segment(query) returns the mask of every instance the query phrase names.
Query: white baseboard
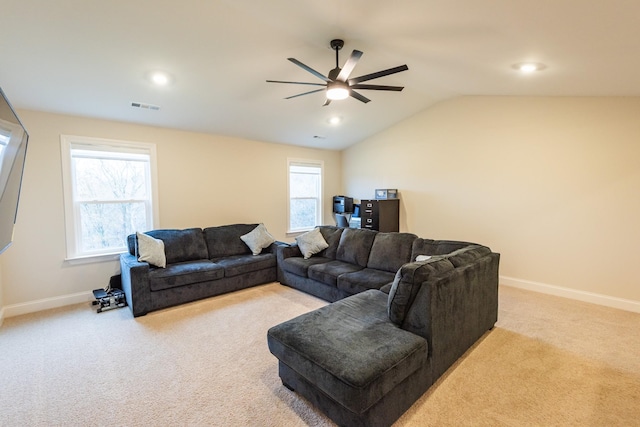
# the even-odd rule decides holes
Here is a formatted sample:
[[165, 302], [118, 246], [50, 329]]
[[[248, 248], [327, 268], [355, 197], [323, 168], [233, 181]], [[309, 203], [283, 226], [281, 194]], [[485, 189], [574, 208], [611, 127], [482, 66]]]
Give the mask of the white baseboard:
[[[532, 291], [562, 297], [605, 306], [633, 312], [640, 313], [640, 301], [636, 301], [583, 291], [546, 284], [503, 276], [500, 276], [500, 285], [508, 286]], [[0, 307], [0, 327], [5, 317], [7, 318], [16, 316], [64, 306], [93, 301], [94, 299], [92, 292], [89, 291], [57, 297], [49, 298], [17, 304]]]
[[586, 302], [633, 312], [640, 313], [640, 301], [629, 300], [595, 293], [567, 288], [503, 276], [500, 276], [500, 285], [509, 286], [532, 291]]
[[84, 292], [32, 301], [24, 303], [14, 304], [3, 307], [2, 311], [7, 318], [16, 316], [69, 305], [92, 301], [94, 298], [92, 292], [88, 291], [89, 292]]

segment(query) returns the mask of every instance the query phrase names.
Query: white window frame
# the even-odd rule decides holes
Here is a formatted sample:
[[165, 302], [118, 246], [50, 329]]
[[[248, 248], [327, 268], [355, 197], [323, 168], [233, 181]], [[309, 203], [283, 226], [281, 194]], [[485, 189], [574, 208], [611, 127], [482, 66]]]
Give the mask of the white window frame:
[[[308, 231], [312, 229], [316, 226], [322, 224], [323, 212], [323, 200], [324, 178], [324, 161], [319, 160], [288, 158], [287, 163], [287, 233], [293, 234]], [[318, 209], [316, 213], [316, 223], [314, 227], [299, 229], [292, 229], [291, 226], [291, 178], [291, 166], [304, 166], [316, 168], [320, 168], [320, 181], [317, 198], [318, 204]]]
[[159, 224], [159, 220], [156, 149], [156, 145], [151, 143], [124, 141], [71, 135], [60, 135], [65, 219], [66, 255], [65, 261], [74, 262], [96, 262], [116, 259], [119, 255], [127, 250], [124, 236], [122, 248], [99, 251], [85, 252], [81, 251], [80, 207], [75, 197], [72, 161], [72, 149], [82, 149], [106, 152], [111, 152], [115, 154], [130, 155], [141, 154], [149, 156], [150, 190], [151, 199], [145, 202], [149, 204], [146, 211], [151, 213], [147, 218], [148, 224], [148, 229], [153, 229], [155, 225]]

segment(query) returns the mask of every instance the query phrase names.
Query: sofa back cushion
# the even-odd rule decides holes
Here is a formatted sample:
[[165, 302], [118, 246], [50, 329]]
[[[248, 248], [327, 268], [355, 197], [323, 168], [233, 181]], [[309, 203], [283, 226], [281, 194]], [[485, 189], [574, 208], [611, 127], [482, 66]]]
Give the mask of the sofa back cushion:
[[241, 240], [240, 236], [247, 234], [254, 230], [259, 224], [234, 224], [204, 228], [204, 236], [210, 259], [236, 255], [250, 254], [252, 253], [248, 246]]
[[[167, 264], [188, 261], [204, 259], [208, 259], [207, 249], [201, 228], [190, 228], [185, 230], [169, 229], [161, 229], [148, 231], [144, 233], [156, 239], [162, 240], [164, 244], [164, 248]], [[128, 236], [129, 252], [133, 255], [137, 255], [137, 245], [136, 234]]]
[[337, 249], [339, 244], [342, 233], [344, 228], [333, 226], [318, 226], [319, 229], [325, 240], [329, 246], [323, 251], [318, 254], [324, 258], [335, 259], [336, 257]]
[[417, 256], [422, 255], [432, 256], [448, 254], [473, 244], [468, 242], [444, 240], [437, 240], [418, 238], [413, 241], [411, 261], [415, 261]]
[[[449, 271], [455, 270], [453, 264], [447, 259], [437, 256], [435, 256], [428, 260], [423, 262], [414, 262], [403, 265], [397, 272], [389, 294], [387, 307], [388, 311], [389, 319], [397, 325], [401, 326], [407, 313], [411, 307], [420, 288], [425, 281], [442, 275]], [[425, 306], [425, 310], [430, 309]]]
[[367, 266], [369, 268], [395, 273], [402, 265], [411, 261], [412, 245], [417, 236], [410, 233], [386, 232], [378, 232], [375, 237], [370, 253]]
[[357, 229], [345, 228], [341, 235], [336, 254], [336, 260], [342, 261], [362, 267], [366, 267], [373, 242], [378, 232], [366, 229]]

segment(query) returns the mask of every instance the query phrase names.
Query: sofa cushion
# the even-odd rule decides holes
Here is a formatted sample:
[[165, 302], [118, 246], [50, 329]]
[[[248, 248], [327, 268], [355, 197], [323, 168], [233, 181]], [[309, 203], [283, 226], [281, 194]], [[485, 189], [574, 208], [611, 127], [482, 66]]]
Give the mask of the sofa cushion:
[[243, 255], [235, 255], [216, 259], [212, 259], [213, 262], [223, 267], [225, 277], [231, 277], [255, 271], [276, 267], [276, 258], [275, 254], [269, 253], [264, 254], [254, 255], [247, 254]]
[[375, 237], [368, 260], [367, 267], [370, 268], [395, 273], [402, 265], [411, 261], [412, 245], [417, 236], [410, 233], [386, 232], [378, 232]]
[[373, 242], [378, 232], [366, 229], [356, 229], [346, 228], [342, 233], [336, 254], [336, 260], [341, 261], [359, 266], [363, 268], [366, 267]]
[[395, 276], [388, 298], [388, 314], [391, 321], [398, 325], [401, 325], [419, 290], [423, 282], [433, 277], [441, 275], [448, 271], [452, 271], [454, 267], [450, 261], [441, 257], [433, 257], [428, 260], [423, 262], [415, 262], [406, 264], [399, 269]]
[[341, 300], [273, 327], [267, 331], [269, 350], [282, 362], [306, 378], [324, 393], [357, 414], [362, 413], [378, 401], [427, 362], [428, 345], [424, 338], [399, 328], [390, 321], [386, 313], [387, 295], [377, 290], [370, 290]]
[[488, 247], [479, 245], [471, 245], [455, 251], [445, 256], [456, 268], [470, 263], [482, 257], [491, 253], [491, 251]]
[[296, 237], [295, 239], [305, 260], [308, 259], [312, 256], [324, 250], [329, 246], [319, 229], [317, 227], [312, 230]]
[[204, 236], [210, 259], [218, 258], [235, 255], [250, 254], [251, 252], [248, 247], [239, 237], [255, 229], [258, 224], [233, 224], [227, 225], [204, 228]]
[[337, 285], [337, 279], [340, 275], [356, 271], [363, 270], [360, 266], [353, 264], [336, 260], [335, 260], [324, 263], [310, 265], [307, 271], [307, 276], [311, 279], [315, 280], [328, 285], [336, 287]]
[[136, 232], [136, 236], [138, 243], [139, 250], [138, 261], [142, 262], [146, 262], [156, 267], [165, 268], [166, 266], [166, 258], [164, 250], [164, 243], [161, 239], [156, 239], [143, 233]]
[[149, 283], [151, 291], [156, 291], [184, 286], [207, 281], [217, 280], [224, 277], [224, 268], [208, 260], [192, 261], [168, 264], [166, 268], [151, 268], [149, 271]]
[[[144, 233], [152, 237], [163, 241], [165, 248], [166, 263], [169, 264], [187, 261], [204, 259], [208, 258], [206, 245], [201, 228], [190, 228], [185, 230], [169, 229], [161, 229], [148, 231]], [[130, 239], [130, 247], [133, 241], [135, 255], [135, 246], [136, 242], [135, 235], [132, 235], [132, 239]]]
[[268, 247], [275, 242], [275, 238], [268, 232], [264, 224], [260, 223], [260, 224], [247, 234], [240, 236], [241, 240], [248, 246], [251, 251], [253, 255], [257, 255], [261, 253], [263, 249]]
[[338, 289], [340, 289], [350, 294], [354, 294], [371, 289], [379, 289], [385, 285], [392, 283], [394, 281], [395, 273], [368, 268], [366, 268], [359, 271], [343, 274], [338, 277], [337, 284]]
[[333, 260], [327, 258], [318, 256], [314, 256], [314, 257], [307, 259], [300, 257], [295, 257], [285, 258], [282, 262], [281, 266], [282, 270], [295, 274], [302, 277], [308, 277], [308, 268], [313, 265], [319, 264], [326, 263]]
[[328, 245], [328, 247], [323, 251], [319, 255], [323, 257], [331, 259], [335, 259], [337, 250], [340, 240], [344, 228], [332, 226], [318, 226], [320, 231]]

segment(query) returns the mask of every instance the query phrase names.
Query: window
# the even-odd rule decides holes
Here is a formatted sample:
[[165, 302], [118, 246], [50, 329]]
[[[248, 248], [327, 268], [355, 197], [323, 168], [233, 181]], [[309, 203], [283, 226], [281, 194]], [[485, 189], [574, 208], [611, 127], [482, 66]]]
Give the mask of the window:
[[319, 161], [293, 160], [289, 158], [288, 163], [289, 180], [288, 184], [289, 190], [289, 232], [297, 232], [312, 229], [317, 225], [321, 224], [322, 214], [322, 184], [323, 162]]
[[72, 259], [121, 253], [126, 250], [126, 238], [131, 232], [152, 230], [157, 222], [157, 200], [155, 188], [155, 145], [151, 144], [98, 139], [61, 135], [67, 253], [67, 258]]
[[[4, 150], [7, 146], [9, 141], [9, 136], [4, 134], [3, 129], [0, 129], [0, 159], [4, 158], [2, 157]], [[2, 166], [0, 161], [0, 167]]]

